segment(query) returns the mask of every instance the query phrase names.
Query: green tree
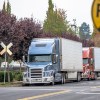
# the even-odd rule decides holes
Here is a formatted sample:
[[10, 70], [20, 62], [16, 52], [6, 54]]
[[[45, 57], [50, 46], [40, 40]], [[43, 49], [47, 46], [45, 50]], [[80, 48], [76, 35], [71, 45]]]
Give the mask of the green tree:
[[93, 32], [91, 38], [94, 38], [96, 34], [100, 33], [99, 32], [93, 25]]
[[6, 12], [5, 2], [4, 0], [3, 7], [2, 11]]
[[80, 38], [83, 39], [90, 39], [90, 28], [89, 24], [88, 24], [85, 22], [83, 22], [80, 27], [79, 30], [80, 34]]
[[6, 12], [9, 14], [11, 14], [11, 6], [9, 2], [9, 0], [7, 1], [7, 5]]
[[11, 6], [9, 2], [9, 0], [7, 1], [7, 5], [4, 0], [2, 11], [7, 13], [10, 14], [11, 14]]
[[68, 27], [67, 27], [66, 14], [64, 10], [63, 9], [59, 9], [57, 10], [56, 8], [55, 14], [55, 18], [54, 16], [55, 20], [55, 24], [54, 22], [55, 25], [54, 30], [55, 28], [55, 33], [62, 34], [62, 33], [66, 33]]
[[48, 11], [47, 12], [47, 16], [45, 20], [44, 21], [43, 28], [44, 32], [48, 33], [57, 34], [61, 34], [67, 32], [68, 28], [69, 28], [68, 23], [68, 21], [66, 21], [67, 15], [66, 16], [66, 11], [65, 11], [62, 9], [57, 9], [57, 7], [54, 11], [54, 6], [52, 2], [52, 0], [49, 0], [48, 5], [49, 3]]
[[48, 10], [47, 13], [47, 17], [45, 21], [44, 19], [44, 23], [43, 27], [45, 32], [52, 32], [53, 28], [53, 22], [54, 24], [53, 20], [54, 14], [54, 9], [53, 11], [54, 6], [52, 2], [52, 0], [49, 0], [48, 4], [49, 4]]
[[96, 47], [100, 47], [100, 34], [98, 30], [94, 27], [93, 28], [93, 32], [91, 38], [93, 41]]

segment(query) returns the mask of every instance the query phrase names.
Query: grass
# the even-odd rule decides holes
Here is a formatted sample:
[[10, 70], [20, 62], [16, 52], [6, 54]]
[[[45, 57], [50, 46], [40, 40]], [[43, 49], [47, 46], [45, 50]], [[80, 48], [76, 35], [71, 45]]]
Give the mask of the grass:
[[5, 85], [4, 82], [0, 82], [0, 87], [15, 87], [22, 86], [22, 82], [18, 81], [14, 82], [12, 82], [8, 83], [10, 82], [5, 82]]

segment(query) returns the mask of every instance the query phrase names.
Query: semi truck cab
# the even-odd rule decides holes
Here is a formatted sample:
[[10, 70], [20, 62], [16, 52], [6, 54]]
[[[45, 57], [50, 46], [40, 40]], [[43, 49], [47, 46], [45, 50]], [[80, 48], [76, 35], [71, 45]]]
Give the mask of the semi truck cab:
[[30, 47], [29, 45], [28, 55], [28, 59], [25, 65], [26, 67], [26, 72], [23, 73], [23, 84], [27, 84], [40, 83], [50, 83], [54, 84], [54, 75], [55, 71], [59, 70], [57, 69], [58, 63], [58, 48], [57, 50], [58, 46], [58, 40], [52, 39], [34, 39], [31, 43]]
[[83, 54], [83, 71], [82, 78], [85, 78], [83, 79], [87, 78], [88, 80], [93, 79], [95, 78], [94, 67], [94, 61], [93, 52], [93, 48], [91, 47], [92, 48], [86, 47], [88, 48], [83, 48], [83, 52], [82, 50]]

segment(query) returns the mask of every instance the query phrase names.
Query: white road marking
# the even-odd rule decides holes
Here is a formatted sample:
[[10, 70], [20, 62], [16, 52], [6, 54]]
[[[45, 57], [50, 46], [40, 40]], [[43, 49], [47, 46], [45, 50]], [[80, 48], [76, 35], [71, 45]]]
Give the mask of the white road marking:
[[78, 94], [100, 94], [100, 93], [95, 93], [91, 92], [93, 93], [89, 92], [75, 92]]

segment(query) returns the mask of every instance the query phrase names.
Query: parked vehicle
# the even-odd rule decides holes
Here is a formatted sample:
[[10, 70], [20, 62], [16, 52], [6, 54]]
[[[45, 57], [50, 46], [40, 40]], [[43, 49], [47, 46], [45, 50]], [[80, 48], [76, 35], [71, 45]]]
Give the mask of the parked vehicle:
[[98, 76], [100, 76], [100, 48], [96, 47], [85, 47], [87, 48], [83, 48], [83, 71], [82, 78], [85, 79], [85, 78], [89, 80], [93, 79], [97, 79]]
[[65, 83], [66, 81], [67, 80], [72, 80], [79, 81], [81, 80], [81, 76], [83, 68], [82, 65], [83, 65], [82, 58], [82, 43], [67, 39], [61, 38], [35, 38], [37, 39], [33, 39], [29, 47], [28, 54], [28, 59], [25, 65], [27, 69], [25, 73], [24, 71], [23, 78], [23, 84], [43, 83], [48, 83], [55, 84], [53, 83], [58, 82]]

